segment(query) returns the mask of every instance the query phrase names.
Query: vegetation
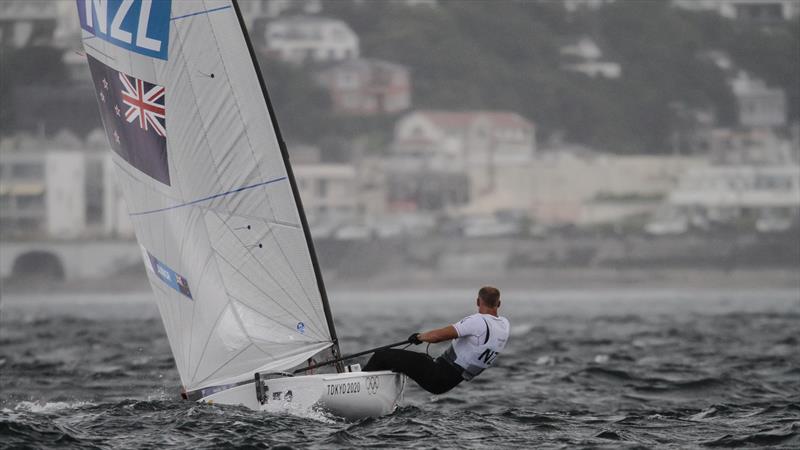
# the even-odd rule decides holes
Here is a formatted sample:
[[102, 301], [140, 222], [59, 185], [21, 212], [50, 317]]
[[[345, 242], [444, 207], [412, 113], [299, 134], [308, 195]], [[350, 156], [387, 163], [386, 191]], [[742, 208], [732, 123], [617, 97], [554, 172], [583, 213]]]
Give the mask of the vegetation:
[[[676, 9], [662, 1], [619, 1], [598, 10], [568, 16], [559, 2], [521, 0], [517, 1], [441, 1], [439, 8], [409, 7], [394, 2], [327, 2], [325, 13], [345, 20], [360, 37], [363, 56], [401, 62], [412, 69], [415, 107], [445, 109], [506, 109], [516, 111], [536, 122], [541, 135], [565, 134], [567, 139], [614, 152], [629, 153], [656, 153], [670, 151], [670, 135], [687, 125], [681, 111], [700, 110], [712, 112], [721, 126], [736, 124], [736, 105], [724, 72], [703, 55], [710, 49], [726, 52], [737, 66], [787, 92], [791, 119], [800, 119], [800, 62], [800, 24], [793, 22], [764, 28], [739, 24], [714, 14], [692, 13]], [[583, 36], [591, 37], [605, 51], [604, 57], [622, 64], [623, 76], [616, 80], [596, 79], [563, 70], [559, 47]]]
[[[736, 106], [725, 73], [706, 56], [711, 49], [727, 53], [735, 65], [787, 93], [790, 120], [800, 120], [800, 21], [762, 27], [734, 22], [712, 13], [693, 13], [673, 8], [665, 1], [619, 1], [595, 11], [567, 14], [559, 1], [520, 0], [492, 1], [484, 0], [456, 1], [440, 0], [438, 7], [409, 7], [400, 2], [325, 2], [323, 14], [345, 20], [359, 36], [362, 56], [398, 62], [411, 68], [414, 107], [436, 109], [498, 109], [515, 111], [536, 122], [540, 140], [555, 136], [604, 150], [622, 153], [661, 153], [671, 151], [671, 137], [692, 126], [686, 112], [710, 111], [721, 127], [736, 124]], [[327, 94], [313, 81], [313, 67], [295, 67], [264, 58], [260, 62], [287, 141], [321, 144], [334, 159], [346, 158], [349, 139], [357, 137], [368, 152], [387, 148], [396, 117], [361, 119], [332, 115]], [[18, 51], [0, 48], [0, 133], [13, 132], [14, 119], [11, 93], [20, 85], [57, 83], [68, 78], [58, 49], [37, 48]], [[560, 47], [588, 35], [604, 50], [604, 58], [621, 64], [622, 76], [618, 79], [593, 78], [564, 70]]]

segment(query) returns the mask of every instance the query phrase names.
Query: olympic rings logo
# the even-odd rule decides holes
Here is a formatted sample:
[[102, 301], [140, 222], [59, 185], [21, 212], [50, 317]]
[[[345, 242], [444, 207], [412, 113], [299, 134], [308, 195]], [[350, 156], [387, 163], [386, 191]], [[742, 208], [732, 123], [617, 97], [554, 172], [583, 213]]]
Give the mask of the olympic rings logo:
[[380, 386], [379, 377], [377, 376], [369, 376], [365, 378], [366, 389], [368, 394], [377, 394]]

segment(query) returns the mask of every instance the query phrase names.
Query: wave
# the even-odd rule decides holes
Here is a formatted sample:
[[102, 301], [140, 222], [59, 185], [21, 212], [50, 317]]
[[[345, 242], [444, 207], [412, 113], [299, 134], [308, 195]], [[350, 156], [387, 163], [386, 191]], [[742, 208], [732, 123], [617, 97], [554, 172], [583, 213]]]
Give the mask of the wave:
[[75, 436], [70, 432], [55, 424], [51, 423], [29, 423], [21, 422], [0, 418], [0, 440], [5, 448], [31, 448], [31, 443], [35, 443], [35, 447], [60, 447], [72, 445], [79, 446], [90, 447], [89, 443]]
[[800, 423], [795, 423], [779, 429], [739, 436], [734, 436], [729, 434], [715, 440], [703, 443], [704, 446], [715, 447], [736, 447], [748, 445], [752, 445], [771, 446], [792, 444], [796, 448], [800, 442]]
[[13, 411], [21, 412], [42, 413], [48, 413], [68, 409], [75, 409], [87, 406], [92, 406], [96, 404], [86, 401], [64, 402], [46, 402], [22, 401], [13, 407]]
[[581, 379], [587, 379], [593, 382], [601, 381], [619, 384], [641, 392], [693, 391], [715, 389], [738, 381], [728, 377], [704, 377], [693, 379], [673, 380], [664, 378], [641, 376], [623, 369], [616, 369], [603, 366], [590, 366], [568, 375], [564, 380], [573, 381]]

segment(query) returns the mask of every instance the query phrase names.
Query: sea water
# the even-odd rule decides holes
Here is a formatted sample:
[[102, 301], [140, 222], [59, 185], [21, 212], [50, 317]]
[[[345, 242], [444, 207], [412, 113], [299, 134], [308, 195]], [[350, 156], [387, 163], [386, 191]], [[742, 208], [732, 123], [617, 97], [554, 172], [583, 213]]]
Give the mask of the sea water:
[[[501, 311], [512, 323], [510, 342], [491, 370], [445, 394], [434, 396], [409, 383], [403, 403], [393, 415], [348, 422], [315, 410], [279, 416], [236, 407], [203, 405], [180, 400], [178, 378], [162, 324], [148, 293], [4, 295], [0, 318], [0, 447], [119, 448], [250, 446], [264, 448], [465, 448], [629, 447], [746, 446], [800, 448], [800, 291], [787, 289], [745, 291], [608, 289], [588, 291], [504, 291]], [[476, 310], [472, 290], [331, 291], [334, 314], [344, 354], [399, 340], [410, 334], [454, 322]], [[444, 346], [415, 346], [414, 350], [439, 355]]]

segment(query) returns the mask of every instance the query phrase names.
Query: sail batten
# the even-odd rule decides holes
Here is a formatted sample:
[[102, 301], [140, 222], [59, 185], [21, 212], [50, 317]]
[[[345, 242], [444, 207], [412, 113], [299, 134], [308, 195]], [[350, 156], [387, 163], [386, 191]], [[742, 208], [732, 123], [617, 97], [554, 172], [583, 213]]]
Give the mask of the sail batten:
[[[286, 370], [328, 348], [338, 351], [333, 322], [300, 199], [273, 112], [236, 4], [232, 0], [132, 2], [127, 13], [112, 1], [105, 4], [110, 20], [117, 14], [129, 14], [120, 22], [132, 36], [128, 42], [110, 29], [101, 29], [96, 15], [95, 2], [77, 1], [85, 45], [102, 119], [114, 156], [117, 178], [127, 204], [147, 272], [184, 387], [190, 390], [247, 379], [257, 370]], [[263, 99], [251, 94], [261, 90]]]

